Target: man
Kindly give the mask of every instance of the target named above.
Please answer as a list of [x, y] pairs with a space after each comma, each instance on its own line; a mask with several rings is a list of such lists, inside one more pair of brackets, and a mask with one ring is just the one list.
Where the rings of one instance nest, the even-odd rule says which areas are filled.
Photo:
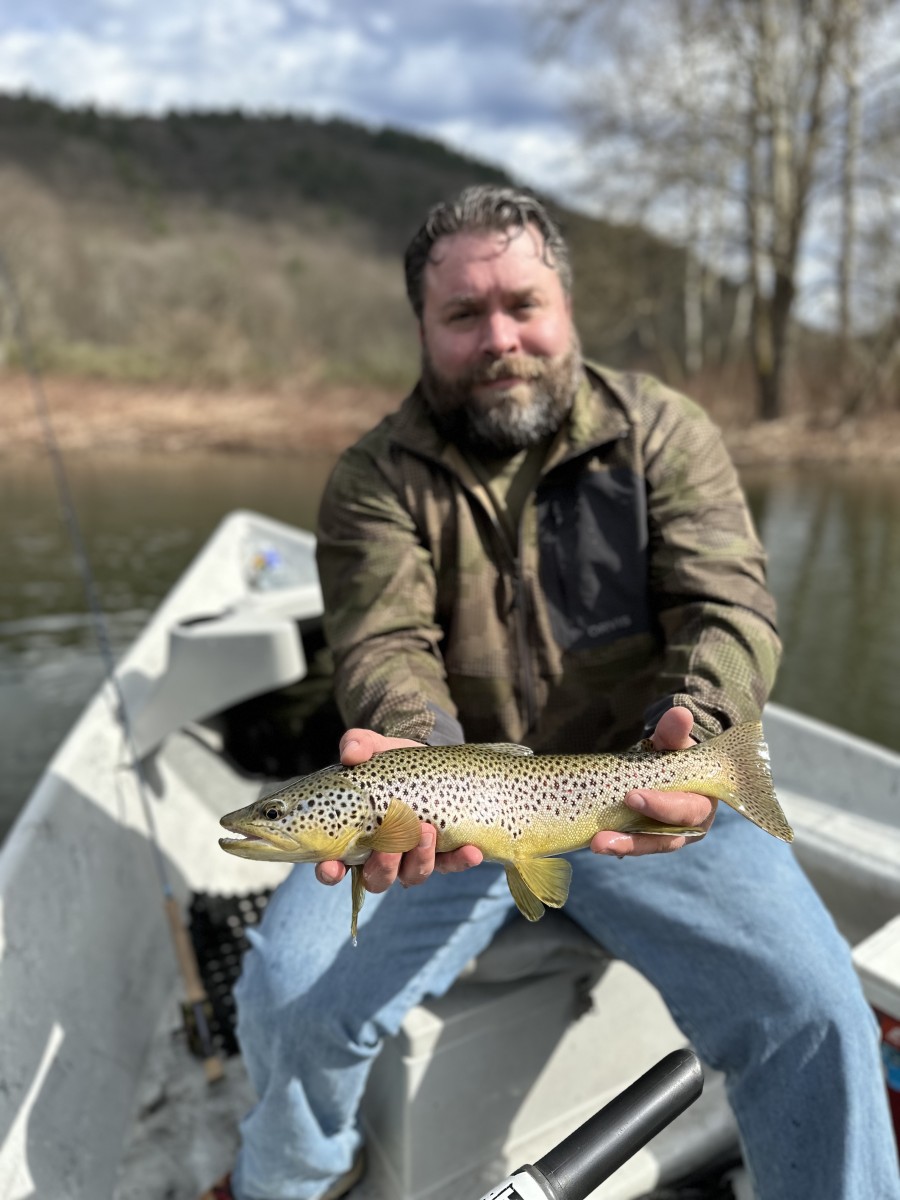
[[[761, 551], [721, 438], [697, 407], [651, 379], [602, 370], [582, 360], [571, 312], [571, 271], [565, 242], [539, 202], [508, 189], [477, 187], [434, 209], [406, 252], [407, 287], [422, 339], [422, 379], [402, 406], [342, 457], [325, 492], [320, 518], [319, 563], [339, 704], [350, 728], [340, 747], [345, 764], [410, 742], [522, 741], [540, 752], [622, 750], [648, 734], [657, 750], [678, 749], [760, 714], [780, 655]], [[616, 955], [636, 966], [660, 989], [678, 1023], [708, 1063], [724, 1071], [759, 1200], [870, 1200], [900, 1196], [873, 1024], [842, 940], [787, 849], [726, 808], [701, 844], [683, 848], [684, 838], [599, 832], [577, 859], [566, 913]], [[512, 904], [502, 872], [471, 847], [435, 857], [435, 829], [423, 824], [420, 846], [403, 857], [374, 853], [363, 872], [369, 892], [356, 949], [347, 942], [347, 895], [319, 886], [309, 868], [297, 867], [273, 898], [237, 990], [240, 1041], [260, 1102], [247, 1119], [230, 1193], [240, 1200], [332, 1200], [349, 1192], [360, 1171], [356, 1113], [372, 1059], [412, 1006], [427, 994], [440, 994], [511, 916]], [[711, 827], [713, 805], [700, 795], [637, 790], [627, 803], [662, 822]], [[324, 863], [314, 873], [327, 885], [344, 877], [343, 864]]]

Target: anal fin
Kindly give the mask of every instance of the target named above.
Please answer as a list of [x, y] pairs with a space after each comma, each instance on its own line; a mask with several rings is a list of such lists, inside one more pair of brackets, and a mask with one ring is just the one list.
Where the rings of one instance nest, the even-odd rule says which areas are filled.
[[525, 884], [533, 894], [547, 906], [555, 908], [563, 907], [568, 896], [572, 874], [571, 864], [565, 859], [550, 857], [519, 860], [516, 865]]
[[536, 859], [523, 859], [507, 866], [506, 871], [510, 891], [520, 911], [531, 921], [537, 921], [543, 914], [545, 905], [554, 908], [561, 908], [567, 899], [571, 881], [572, 869], [568, 860], [557, 858], [540, 858]]
[[543, 904], [530, 890], [524, 882], [516, 866], [510, 864], [506, 866], [506, 876], [510, 892], [520, 912], [531, 922], [535, 922], [543, 916], [545, 909]]

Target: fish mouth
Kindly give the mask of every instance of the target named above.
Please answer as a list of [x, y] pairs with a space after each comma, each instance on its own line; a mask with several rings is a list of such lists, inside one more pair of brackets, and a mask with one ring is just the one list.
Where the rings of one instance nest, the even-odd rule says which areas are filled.
[[219, 845], [224, 851], [241, 857], [270, 860], [295, 861], [303, 861], [302, 852], [293, 840], [273, 831], [262, 831], [246, 829], [237, 823], [226, 823], [224, 819], [220, 822], [226, 829], [239, 836], [228, 838], [219, 838]]
[[308, 856], [298, 849], [295, 844], [281, 845], [262, 837], [249, 835], [236, 838], [218, 838], [220, 848], [231, 854], [244, 858], [271, 861], [298, 862], [308, 861]]

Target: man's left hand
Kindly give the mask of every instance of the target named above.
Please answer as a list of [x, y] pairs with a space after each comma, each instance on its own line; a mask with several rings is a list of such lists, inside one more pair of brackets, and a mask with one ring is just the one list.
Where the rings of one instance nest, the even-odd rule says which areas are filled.
[[[713, 821], [717, 802], [699, 794], [676, 791], [659, 791], [652, 789], [636, 789], [627, 793], [624, 800], [631, 809], [664, 824], [699, 827], [705, 835]], [[591, 840], [591, 849], [596, 853], [619, 857], [668, 852], [682, 848], [687, 841], [699, 841], [699, 835], [688, 838], [682, 835], [635, 833], [631, 834], [613, 831], [601, 831]], [[694, 720], [690, 710], [684, 707], [674, 707], [663, 714], [650, 740], [656, 751], [680, 750], [689, 748], [696, 743], [691, 734]]]

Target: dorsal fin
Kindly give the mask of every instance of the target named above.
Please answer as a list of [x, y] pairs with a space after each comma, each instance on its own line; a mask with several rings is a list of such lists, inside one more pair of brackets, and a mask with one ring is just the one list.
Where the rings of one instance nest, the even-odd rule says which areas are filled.
[[520, 744], [512, 743], [480, 743], [476, 744], [466, 744], [468, 750], [483, 751], [522, 757], [527, 756], [532, 756], [534, 752], [531, 748]]

